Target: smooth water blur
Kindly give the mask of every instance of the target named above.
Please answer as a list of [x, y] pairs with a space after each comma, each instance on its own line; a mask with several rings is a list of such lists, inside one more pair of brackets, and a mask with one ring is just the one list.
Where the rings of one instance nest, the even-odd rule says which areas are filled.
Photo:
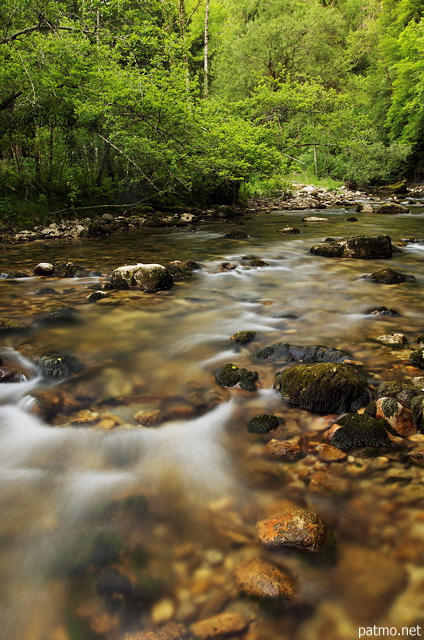
[[[102, 275], [77, 279], [27, 278], [0, 281], [0, 317], [32, 322], [39, 314], [59, 306], [73, 306], [79, 313], [79, 323], [66, 326], [33, 327], [28, 333], [3, 336], [1, 357], [7, 362], [18, 361], [26, 375], [20, 383], [3, 384], [0, 389], [0, 453], [1, 627], [9, 640], [85, 640], [91, 637], [88, 631], [63, 632], [72, 601], [82, 597], [73, 581], [79, 556], [89, 557], [100, 536], [120, 541], [122, 557], [141, 545], [153, 558], [166, 559], [173, 545], [187, 539], [226, 551], [228, 546], [207, 516], [210, 505], [223, 501], [260, 514], [281, 499], [275, 477], [264, 483], [261, 470], [249, 467], [257, 447], [256, 438], [246, 431], [247, 420], [260, 413], [284, 412], [293, 435], [309, 429], [317, 417], [286, 406], [272, 387], [276, 367], [269, 363], [252, 363], [250, 354], [277, 341], [299, 344], [320, 344], [345, 350], [362, 363], [372, 385], [388, 379], [408, 379], [408, 349], [394, 350], [375, 341], [382, 333], [403, 332], [410, 341], [422, 331], [424, 244], [409, 244], [390, 260], [333, 260], [310, 255], [309, 248], [330, 236], [387, 233], [396, 244], [403, 238], [422, 237], [424, 209], [417, 206], [400, 216], [358, 214], [358, 222], [345, 221], [351, 214], [344, 209], [310, 212], [331, 222], [303, 223], [306, 212], [252, 214], [241, 228], [235, 222], [206, 224], [196, 229], [161, 230], [150, 229], [105, 239], [44, 242], [6, 248], [1, 256], [0, 271], [31, 269], [40, 261], [70, 260]], [[108, 432], [87, 427], [51, 426], [34, 415], [33, 391], [46, 386], [29, 362], [14, 351], [23, 343], [71, 353], [85, 365], [83, 374], [50, 388], [87, 401], [92, 410], [109, 410], [121, 418], [125, 426]], [[140, 292], [110, 292], [108, 298], [93, 304], [86, 297], [115, 267], [127, 264], [193, 259], [202, 264], [191, 280], [176, 283], [170, 291], [148, 294]], [[259, 371], [260, 391], [256, 394], [221, 391], [213, 380], [213, 371], [227, 361]], [[138, 426], [134, 416], [137, 411], [153, 411], [168, 404], [182, 404], [181, 417], [155, 429]], [[357, 532], [338, 501], [326, 500], [320, 505], [331, 522], [339, 510], [339, 529], [360, 543], [363, 522], [356, 514]], [[374, 285], [362, 277], [387, 266], [415, 276], [417, 281], [396, 285]], [[327, 579], [306, 570], [305, 587], [314, 605], [336, 589]], [[134, 517], [123, 511], [111, 518], [106, 506], [133, 497], [146, 499], [150, 509]], [[254, 342], [239, 348], [229, 338], [241, 329], [258, 332]], [[199, 393], [199, 415], [185, 414], [185, 398]], [[397, 310], [399, 317], [369, 316], [366, 312], [381, 305]], [[268, 262], [268, 266], [251, 269], [242, 257], [252, 254]], [[248, 240], [222, 239], [223, 233], [240, 228], [249, 234]], [[116, 626], [93, 636], [115, 640], [123, 630]], [[288, 236], [276, 232], [287, 224], [298, 226], [302, 234]], [[285, 495], [285, 499], [302, 502], [302, 494]], [[371, 523], [375, 517], [365, 509], [360, 516]], [[223, 261], [236, 265], [233, 270], [221, 270]], [[374, 506], [385, 503], [387, 497], [379, 495]], [[37, 293], [46, 286], [56, 293]]]

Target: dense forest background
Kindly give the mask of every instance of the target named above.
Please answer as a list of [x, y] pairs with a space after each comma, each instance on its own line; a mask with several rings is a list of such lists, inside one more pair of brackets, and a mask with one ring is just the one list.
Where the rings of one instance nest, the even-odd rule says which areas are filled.
[[86, 203], [130, 202], [207, 204], [232, 200], [241, 192], [283, 188], [286, 178], [300, 173], [373, 186], [404, 176], [416, 181], [424, 176], [424, 6], [422, 0], [89, 0], [2, 0], [0, 13], [0, 210], [7, 215], [19, 200], [49, 206], [60, 202], [70, 207]]

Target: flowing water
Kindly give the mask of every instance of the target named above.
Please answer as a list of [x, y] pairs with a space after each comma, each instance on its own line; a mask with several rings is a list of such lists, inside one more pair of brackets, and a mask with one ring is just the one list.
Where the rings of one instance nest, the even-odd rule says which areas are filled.
[[[383, 623], [397, 629], [423, 623], [424, 543], [420, 468], [402, 464], [399, 452], [388, 452], [370, 460], [356, 453], [343, 465], [320, 463], [312, 453], [298, 463], [278, 461], [265, 455], [265, 438], [246, 431], [248, 419], [263, 413], [282, 413], [287, 438], [316, 432], [318, 440], [331, 417], [313, 415], [286, 404], [272, 386], [277, 366], [268, 362], [252, 362], [250, 354], [277, 341], [299, 344], [320, 344], [345, 350], [363, 364], [372, 390], [385, 380], [407, 380], [421, 373], [408, 362], [409, 348], [395, 350], [374, 340], [384, 333], [403, 332], [411, 343], [423, 330], [424, 288], [423, 279], [424, 244], [409, 244], [390, 260], [333, 260], [310, 255], [309, 248], [329, 236], [388, 233], [394, 242], [423, 235], [424, 207], [413, 206], [410, 213], [399, 216], [358, 215], [358, 222], [348, 222], [346, 209], [326, 210], [331, 222], [303, 223], [304, 212], [254, 214], [239, 228], [234, 222], [206, 224], [195, 230], [149, 229], [107, 239], [60, 241], [9, 247], [2, 252], [0, 271], [31, 269], [40, 261], [69, 260], [88, 268], [94, 275], [70, 279], [32, 277], [1, 281], [0, 316], [29, 322], [57, 306], [71, 306], [78, 310], [79, 322], [62, 326], [35, 325], [28, 333], [3, 336], [1, 354], [4, 364], [22, 372], [21, 381], [0, 386], [0, 541], [1, 633], [9, 640], [121, 640], [127, 631], [154, 628], [174, 619], [187, 625], [225, 610], [239, 611], [252, 621], [250, 631], [233, 636], [253, 640], [347, 640], [358, 637], [359, 627]], [[309, 506], [320, 513], [335, 535], [339, 555], [331, 560], [305, 558], [300, 552], [270, 553], [258, 546], [254, 526], [258, 519], [292, 506]], [[86, 301], [91, 290], [101, 285], [113, 268], [125, 264], [175, 261], [193, 259], [202, 264], [192, 278], [158, 294], [119, 291], [94, 304]], [[237, 593], [232, 569], [241, 561], [258, 554], [288, 568], [299, 583], [300, 598], [293, 606], [265, 607]], [[82, 362], [84, 369], [67, 380], [45, 381], [27, 356], [31, 350], [69, 352]], [[259, 371], [259, 392], [220, 389], [214, 381], [213, 370], [228, 362]], [[388, 266], [416, 276], [416, 281], [395, 285], [375, 285], [362, 276]], [[328, 471], [340, 487], [327, 492], [310, 480], [315, 472]], [[256, 331], [255, 341], [239, 347], [229, 337], [240, 330]], [[382, 305], [398, 311], [399, 317], [370, 315], [366, 312]], [[231, 229], [241, 228], [250, 235], [246, 240], [221, 239]], [[276, 231], [287, 223], [300, 227], [301, 235], [281, 235]], [[269, 265], [252, 269], [244, 256], [254, 254]], [[230, 262], [235, 268], [222, 270], [221, 263]]]

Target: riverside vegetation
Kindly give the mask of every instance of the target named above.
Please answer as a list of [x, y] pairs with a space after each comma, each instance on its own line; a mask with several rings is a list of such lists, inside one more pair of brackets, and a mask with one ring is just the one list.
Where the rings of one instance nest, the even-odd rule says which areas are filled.
[[25, 0], [4, 0], [0, 9], [0, 215], [3, 228], [56, 222], [53, 211], [72, 215], [75, 208], [119, 205], [200, 206], [230, 202], [258, 191], [287, 189], [286, 176], [304, 172], [318, 179], [350, 180], [360, 185], [379, 184], [402, 177], [417, 180], [423, 175], [423, 8], [420, 0], [271, 0], [265, 3], [254, 0], [107, 0]]

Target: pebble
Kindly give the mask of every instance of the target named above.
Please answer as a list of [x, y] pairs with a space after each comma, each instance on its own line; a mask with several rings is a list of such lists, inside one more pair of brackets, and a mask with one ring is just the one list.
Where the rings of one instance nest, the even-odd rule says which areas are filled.
[[399, 347], [404, 346], [406, 342], [406, 338], [404, 334], [399, 333], [390, 334], [382, 335], [376, 338], [377, 341], [383, 344], [391, 346], [395, 346]]
[[256, 526], [258, 539], [265, 545], [272, 547], [282, 547], [286, 546], [298, 548], [312, 552], [320, 552], [325, 546], [329, 537], [329, 532], [326, 525], [321, 518], [316, 512], [305, 509], [295, 509], [266, 520], [259, 521]]
[[175, 609], [173, 601], [169, 598], [164, 598], [154, 604], [151, 611], [151, 616], [152, 622], [156, 624], [161, 624], [170, 621], [174, 615]]
[[299, 438], [297, 438], [292, 441], [281, 441], [274, 439], [268, 442], [265, 448], [267, 452], [271, 455], [278, 457], [286, 461], [296, 461], [304, 457], [304, 453], [299, 443]]
[[130, 633], [124, 636], [123, 640], [180, 640], [187, 637], [188, 631], [184, 625], [171, 622], [158, 630], [152, 631], [146, 631]]
[[321, 461], [326, 462], [331, 462], [344, 460], [347, 458], [347, 454], [339, 449], [331, 445], [325, 444], [320, 444], [317, 448], [318, 456]]
[[235, 568], [235, 575], [237, 584], [241, 591], [252, 597], [268, 600], [276, 601], [293, 599], [297, 594], [298, 590], [295, 582], [289, 575], [266, 560], [261, 558], [254, 558], [246, 563], [242, 563]]
[[202, 640], [206, 640], [225, 637], [236, 637], [248, 630], [251, 621], [241, 614], [230, 612], [225, 612], [194, 623], [189, 627], [195, 638]]
[[324, 471], [317, 471], [310, 476], [308, 488], [310, 492], [337, 495], [346, 495], [350, 490], [350, 482], [345, 478], [340, 478]]

